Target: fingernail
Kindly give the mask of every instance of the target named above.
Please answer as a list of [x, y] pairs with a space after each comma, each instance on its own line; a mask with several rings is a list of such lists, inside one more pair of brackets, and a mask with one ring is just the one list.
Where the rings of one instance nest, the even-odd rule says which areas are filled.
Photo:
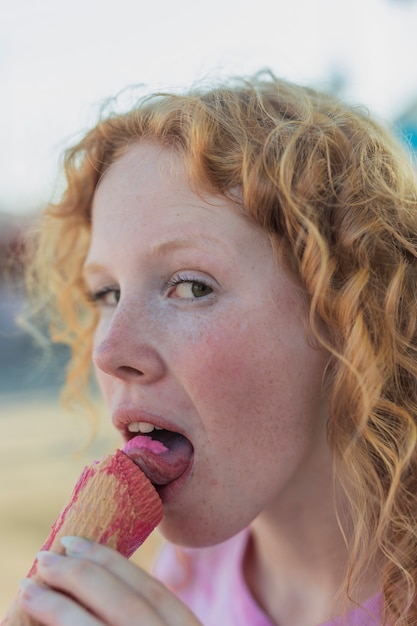
[[91, 546], [91, 542], [83, 538], [75, 536], [63, 536], [60, 541], [65, 548], [67, 555], [72, 556], [76, 556], [81, 554], [87, 551]]
[[28, 602], [34, 601], [39, 597], [45, 592], [45, 588], [37, 584], [31, 579], [25, 578], [20, 581], [20, 589], [22, 593], [21, 595], [22, 599]]
[[36, 558], [38, 562], [42, 565], [47, 566], [52, 565], [57, 562], [62, 558], [61, 556], [52, 552], [46, 551], [41, 551], [37, 553]]

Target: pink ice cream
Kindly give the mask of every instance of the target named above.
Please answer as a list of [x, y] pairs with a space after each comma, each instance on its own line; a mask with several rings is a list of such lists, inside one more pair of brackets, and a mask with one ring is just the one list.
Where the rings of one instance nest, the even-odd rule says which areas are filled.
[[165, 431], [156, 431], [158, 439], [153, 439], [148, 435], [139, 435], [130, 440], [123, 448], [123, 452], [131, 458], [141, 469], [155, 486], [163, 486], [181, 477], [192, 461], [193, 455], [193, 448], [189, 440], [175, 432]]

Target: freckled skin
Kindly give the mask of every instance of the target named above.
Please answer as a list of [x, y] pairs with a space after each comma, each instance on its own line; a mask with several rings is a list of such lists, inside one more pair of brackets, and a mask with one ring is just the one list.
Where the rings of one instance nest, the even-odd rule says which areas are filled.
[[[121, 290], [120, 302], [103, 307], [95, 341], [94, 359], [100, 386], [111, 412], [126, 404], [170, 420], [194, 443], [194, 464], [189, 479], [166, 506], [161, 530], [170, 540], [187, 545], [201, 546], [225, 540], [249, 524], [264, 511], [284, 511], [289, 502], [314, 487], [322, 468], [330, 465], [326, 440], [327, 400], [322, 391], [322, 380], [327, 354], [308, 345], [298, 289], [278, 265], [266, 234], [249, 223], [229, 201], [220, 197], [203, 198], [193, 193], [177, 164], [178, 156], [146, 142], [134, 146], [108, 169], [96, 192], [93, 210], [92, 240], [87, 262], [101, 265], [87, 276], [91, 291], [110, 286]], [[213, 292], [197, 298], [192, 295], [190, 285], [167, 287], [167, 281], [180, 273], [190, 281], [206, 280]], [[193, 245], [175, 248], [163, 246], [157, 255], [154, 250], [164, 242], [186, 238]]]

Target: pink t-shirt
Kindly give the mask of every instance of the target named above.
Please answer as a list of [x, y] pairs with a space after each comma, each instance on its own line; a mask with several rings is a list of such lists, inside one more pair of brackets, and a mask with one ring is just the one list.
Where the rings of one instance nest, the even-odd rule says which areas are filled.
[[[270, 620], [261, 609], [253, 598], [244, 580], [241, 564], [248, 538], [248, 531], [244, 531], [224, 543], [209, 548], [197, 549], [180, 549], [169, 544], [164, 545], [155, 565], [154, 572], [155, 576], [169, 587], [193, 612], [204, 626], [274, 626]], [[382, 622], [381, 615], [381, 597], [377, 595], [368, 600], [362, 607], [353, 610], [342, 618], [337, 618], [319, 626], [380, 626]]]

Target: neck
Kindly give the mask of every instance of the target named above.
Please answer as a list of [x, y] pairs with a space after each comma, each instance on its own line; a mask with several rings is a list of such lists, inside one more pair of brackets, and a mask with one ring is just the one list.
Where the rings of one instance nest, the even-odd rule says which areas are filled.
[[[337, 597], [345, 579], [348, 560], [348, 549], [336, 515], [332, 488], [325, 499], [326, 488], [321, 480], [321, 498], [313, 491], [301, 498], [289, 497], [285, 503], [281, 499], [278, 507], [263, 512], [251, 525], [251, 539], [246, 553], [244, 567], [247, 583], [258, 603], [278, 626], [310, 626], [324, 622], [339, 614], [351, 609], [354, 605], [347, 603], [337, 603]], [[378, 587], [373, 576], [369, 576], [355, 597], [355, 601], [362, 602], [375, 593]]]

